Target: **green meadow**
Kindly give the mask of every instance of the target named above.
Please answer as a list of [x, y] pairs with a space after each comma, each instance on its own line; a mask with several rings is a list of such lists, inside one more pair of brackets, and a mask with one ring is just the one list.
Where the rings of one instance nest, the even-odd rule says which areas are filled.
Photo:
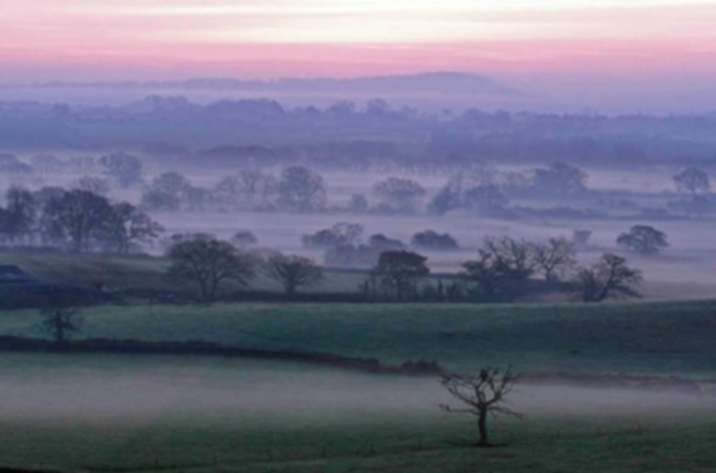
[[[202, 356], [4, 353], [0, 362], [0, 464], [7, 467], [66, 471], [407, 472], [712, 472], [716, 466], [716, 390], [716, 302], [703, 302], [584, 305], [516, 305], [288, 304], [140, 305], [94, 307], [83, 310], [84, 326], [78, 337], [130, 338], [151, 341], [200, 340], [258, 348], [314, 351], [377, 359], [389, 365], [420, 359], [434, 360], [450, 371], [473, 372], [484, 364], [513, 365], [516, 372], [567, 372], [587, 375], [620, 374], [683, 378], [697, 381], [704, 388], [701, 395], [589, 385], [519, 384], [510, 396], [511, 407], [526, 415], [523, 420], [494, 418], [490, 426], [496, 447], [474, 449], [475, 431], [470, 418], [441, 412], [439, 405], [452, 400], [435, 379], [366, 374], [299, 363]], [[0, 319], [0, 335], [43, 336], [36, 310], [5, 312]]]
[[[158, 341], [179, 341], [198, 340], [256, 348], [315, 351], [375, 359], [392, 364], [421, 359], [436, 361], [449, 370], [472, 371], [485, 364], [512, 364], [519, 370], [647, 374], [716, 380], [716, 302], [712, 301], [662, 303], [522, 305], [382, 304], [271, 304], [151, 305], [105, 306], [83, 310], [84, 326], [79, 336]], [[24, 336], [44, 336], [38, 329], [39, 316], [35, 310], [5, 312], [0, 319], [0, 333]]]

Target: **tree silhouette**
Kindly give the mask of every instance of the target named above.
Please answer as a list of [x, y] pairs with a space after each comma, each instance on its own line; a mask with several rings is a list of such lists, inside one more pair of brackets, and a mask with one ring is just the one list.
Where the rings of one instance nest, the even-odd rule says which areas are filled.
[[640, 270], [631, 268], [627, 265], [625, 258], [612, 254], [603, 254], [599, 261], [587, 268], [581, 268], [578, 272], [575, 282], [584, 302], [600, 302], [610, 298], [615, 299], [640, 298], [641, 294], [636, 289], [644, 279]]
[[277, 254], [270, 257], [266, 264], [266, 271], [270, 277], [280, 282], [289, 296], [295, 295], [297, 288], [318, 283], [323, 277], [322, 269], [312, 260], [308, 258], [296, 255], [289, 255]]
[[192, 281], [199, 285], [201, 300], [206, 301], [211, 301], [215, 299], [220, 285], [226, 281], [232, 281], [244, 287], [255, 274], [252, 261], [243, 254], [239, 253], [235, 247], [229, 243], [211, 238], [193, 238], [177, 243], [171, 248], [169, 253], [172, 263], [168, 270], [168, 275], [175, 278]]
[[668, 243], [666, 238], [666, 234], [650, 226], [644, 225], [636, 225], [631, 227], [628, 233], [622, 233], [616, 240], [618, 245], [642, 254], [652, 254], [656, 253], [662, 248], [668, 247]]
[[415, 208], [417, 201], [426, 194], [426, 190], [419, 184], [413, 180], [391, 177], [376, 184], [373, 189], [374, 194], [382, 201], [400, 210], [411, 211]]
[[301, 166], [294, 166], [282, 170], [281, 179], [278, 185], [278, 206], [285, 210], [301, 213], [324, 209], [326, 203], [326, 190], [324, 180], [322, 176]]
[[693, 194], [700, 192], [706, 192], [710, 190], [710, 182], [708, 174], [700, 168], [692, 167], [688, 167], [676, 175], [672, 178], [679, 192], [689, 192]]
[[548, 192], [555, 193], [577, 193], [585, 190], [585, 182], [587, 178], [587, 174], [578, 168], [562, 162], [555, 162], [547, 168], [539, 168], [534, 171], [533, 180], [533, 184], [535, 188]]
[[575, 244], [564, 238], [551, 238], [546, 244], [536, 244], [534, 247], [535, 254], [534, 258], [537, 265], [542, 271], [546, 281], [555, 281], [576, 265], [576, 255]]
[[43, 306], [40, 310], [41, 320], [41, 327], [51, 338], [56, 345], [64, 345], [68, 343], [72, 334], [80, 331], [84, 321], [79, 316], [80, 310], [78, 307], [78, 302], [71, 297], [61, 294], [54, 294], [44, 300]]
[[50, 199], [45, 206], [43, 218], [47, 228], [56, 233], [55, 237], [63, 237], [68, 239], [71, 249], [78, 252], [87, 250], [93, 238], [101, 236], [103, 232], [106, 232], [108, 223], [112, 220], [113, 208], [105, 197], [84, 190], [72, 190], [61, 194]]
[[521, 415], [505, 406], [506, 401], [505, 397], [509, 394], [514, 384], [515, 378], [509, 366], [502, 374], [498, 368], [486, 366], [480, 370], [479, 376], [463, 376], [455, 374], [447, 374], [442, 377], [441, 384], [452, 396], [460, 401], [465, 407], [456, 408], [444, 404], [440, 406], [444, 411], [452, 413], [463, 413], [477, 417], [478, 439], [477, 446], [482, 447], [490, 446], [487, 424], [487, 419], [489, 414], [495, 415], [500, 414], [522, 417]]
[[385, 251], [380, 253], [378, 261], [372, 272], [375, 277], [379, 280], [386, 293], [393, 294], [397, 301], [404, 301], [407, 296], [417, 292], [417, 285], [419, 281], [429, 274], [429, 269], [426, 264], [427, 258], [415, 252], [405, 251]]

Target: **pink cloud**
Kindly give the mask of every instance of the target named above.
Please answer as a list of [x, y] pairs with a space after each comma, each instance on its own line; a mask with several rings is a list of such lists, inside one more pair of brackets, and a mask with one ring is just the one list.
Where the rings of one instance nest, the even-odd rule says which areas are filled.
[[595, 3], [575, 0], [577, 7], [563, 7], [564, 2], [543, 2], [553, 7], [537, 9], [534, 2], [521, 2], [522, 8], [505, 8], [504, 2], [447, 0], [444, 8], [430, 7], [405, 0], [331, 3], [326, 0], [315, 1], [307, 11], [303, 2], [283, 0], [228, 2], [217, 0], [204, 2], [181, 0], [94, 1], [83, 0], [18, 2], [14, 0], [1, 0], [3, 40], [0, 44], [0, 61], [4, 69], [29, 68], [127, 71], [128, 77], [143, 69], [156, 74], [282, 76], [343, 76], [445, 69], [505, 73], [592, 73], [626, 75], [637, 72], [668, 73], [695, 71], [716, 76], [716, 30], [716, 6], [695, 3], [684, 6], [673, 2], [640, 2], [635, 6], [614, 6], [617, 2], [601, 2], [610, 6], [594, 7]]

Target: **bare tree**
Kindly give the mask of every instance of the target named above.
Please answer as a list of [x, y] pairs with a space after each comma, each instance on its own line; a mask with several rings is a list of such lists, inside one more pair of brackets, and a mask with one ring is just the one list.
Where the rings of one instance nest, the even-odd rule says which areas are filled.
[[599, 261], [588, 268], [580, 268], [575, 281], [583, 302], [600, 302], [610, 298], [615, 299], [640, 298], [641, 294], [635, 289], [643, 282], [642, 271], [628, 267], [625, 258], [612, 254], [603, 254]]
[[272, 278], [280, 282], [289, 296], [294, 296], [298, 287], [316, 284], [323, 278], [323, 273], [321, 267], [317, 265], [314, 261], [308, 258], [296, 255], [284, 255], [279, 253], [270, 257], [266, 264], [266, 272]]
[[205, 301], [210, 301], [214, 300], [221, 284], [226, 281], [232, 281], [244, 287], [255, 274], [252, 261], [229, 243], [211, 238], [192, 238], [175, 244], [170, 250], [169, 255], [172, 262], [168, 272], [169, 276], [194, 282], [199, 284], [201, 299]]
[[6, 193], [7, 207], [0, 210], [0, 234], [13, 242], [19, 239], [27, 238], [33, 232], [37, 216], [37, 201], [32, 192], [24, 188], [13, 186]]
[[497, 239], [493, 238], [486, 238], [483, 245], [483, 250], [493, 255], [495, 259], [495, 265], [506, 277], [517, 280], [523, 280], [527, 279], [534, 274], [536, 268], [535, 253], [535, 248], [533, 244], [524, 240], [516, 240], [505, 236]]
[[502, 298], [503, 286], [502, 284], [504, 276], [498, 266], [495, 255], [481, 248], [478, 252], [478, 259], [467, 261], [462, 264], [464, 270], [461, 274], [462, 278], [475, 284], [473, 290], [482, 301], [487, 302], [493, 302]]
[[487, 238], [479, 250], [477, 259], [468, 261], [462, 264], [464, 270], [461, 274], [462, 279], [476, 284], [472, 290], [482, 302], [490, 302], [513, 301], [526, 285], [525, 281], [533, 275], [537, 266], [535, 258], [535, 245], [523, 240], [517, 240], [507, 237], [497, 238]]
[[534, 246], [536, 264], [542, 271], [546, 281], [556, 281], [576, 265], [576, 255], [575, 244], [569, 241], [565, 238], [552, 238], [545, 244], [538, 244]]
[[497, 368], [486, 366], [480, 369], [479, 376], [463, 376], [455, 374], [447, 374], [443, 375], [441, 383], [448, 392], [465, 406], [457, 408], [444, 404], [440, 406], [444, 411], [452, 413], [464, 413], [476, 417], [479, 436], [477, 446], [482, 447], [487, 447], [491, 445], [489, 439], [487, 425], [488, 415], [502, 414], [519, 417], [522, 415], [506, 407], [506, 397], [512, 389], [515, 379], [510, 366], [503, 373]]
[[74, 251], [83, 251], [88, 250], [92, 240], [106, 230], [107, 223], [111, 220], [113, 213], [113, 208], [105, 197], [84, 190], [73, 190], [51, 198], [44, 207], [43, 218], [46, 230], [56, 233], [56, 237], [68, 239], [71, 247]]
[[158, 238], [160, 233], [164, 232], [164, 227], [149, 217], [146, 213], [142, 212], [132, 205], [126, 202], [121, 202], [112, 206], [113, 211], [111, 217], [108, 222], [108, 241], [118, 253], [123, 254], [129, 253], [133, 246], [138, 246], [143, 243], [150, 244]]
[[74, 305], [69, 299], [61, 297], [54, 297], [40, 310], [41, 320], [41, 326], [45, 332], [49, 334], [56, 345], [63, 345], [68, 342], [72, 333], [80, 332], [83, 321], [79, 316], [79, 308]]

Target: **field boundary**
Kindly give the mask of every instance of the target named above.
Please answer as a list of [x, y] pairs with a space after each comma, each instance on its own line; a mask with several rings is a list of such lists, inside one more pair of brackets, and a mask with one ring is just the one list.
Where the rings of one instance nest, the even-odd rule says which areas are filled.
[[115, 339], [97, 338], [67, 342], [59, 344], [43, 339], [8, 336], [1, 336], [0, 341], [0, 352], [51, 353], [102, 353], [144, 355], [189, 355], [230, 357], [299, 362], [382, 375], [425, 376], [440, 376], [444, 371], [435, 361], [407, 361], [400, 365], [387, 365], [374, 358], [351, 357], [330, 353], [296, 350], [276, 350], [249, 348], [201, 341], [171, 342], [150, 342], [128, 339]]

